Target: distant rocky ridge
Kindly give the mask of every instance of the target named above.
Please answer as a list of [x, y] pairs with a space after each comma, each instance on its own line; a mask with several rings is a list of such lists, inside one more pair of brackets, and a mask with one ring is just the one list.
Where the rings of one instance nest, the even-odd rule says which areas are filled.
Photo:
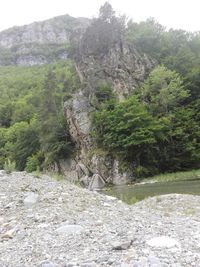
[[23, 65], [27, 66], [36, 65], [46, 64], [58, 59], [63, 59], [67, 58], [67, 50], [69, 42], [70, 37], [73, 32], [78, 30], [81, 31], [85, 29], [89, 24], [90, 20], [86, 18], [74, 18], [68, 15], [65, 15], [57, 17], [45, 21], [39, 22], [35, 22], [31, 24], [23, 26], [11, 28], [0, 33], [0, 65]]

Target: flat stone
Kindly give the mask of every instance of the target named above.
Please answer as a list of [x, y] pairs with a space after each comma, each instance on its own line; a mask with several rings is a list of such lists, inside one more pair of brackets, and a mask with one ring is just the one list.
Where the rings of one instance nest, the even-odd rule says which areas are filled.
[[131, 246], [133, 241], [131, 239], [130, 241], [120, 242], [114, 242], [112, 245], [112, 249], [115, 250], [126, 250]]
[[77, 234], [83, 231], [83, 227], [79, 225], [63, 225], [56, 229], [56, 233], [57, 232], [60, 234]]
[[36, 204], [38, 200], [38, 194], [31, 192], [29, 193], [28, 193], [26, 198], [24, 200], [24, 205], [28, 207], [29, 207]]
[[106, 199], [110, 201], [112, 201], [119, 200], [117, 198], [112, 196], [106, 195]]
[[8, 239], [12, 239], [13, 238], [16, 231], [15, 229], [12, 229], [6, 232], [2, 235], [2, 238]]
[[176, 240], [167, 236], [159, 236], [161, 237], [156, 237], [151, 239], [146, 242], [147, 244], [148, 245], [152, 247], [169, 248], [176, 247], [174, 246], [180, 247], [180, 243]]

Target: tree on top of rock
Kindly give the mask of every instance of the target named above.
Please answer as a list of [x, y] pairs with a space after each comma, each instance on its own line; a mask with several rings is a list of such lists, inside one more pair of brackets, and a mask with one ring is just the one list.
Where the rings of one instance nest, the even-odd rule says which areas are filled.
[[81, 52], [84, 54], [89, 55], [93, 55], [106, 54], [113, 45], [121, 42], [123, 35], [125, 31], [125, 18], [123, 17], [117, 17], [115, 16], [115, 12], [112, 7], [107, 1], [100, 9], [99, 13], [99, 17], [93, 20], [91, 24], [87, 29], [83, 36], [82, 40], [81, 41]]
[[115, 16], [115, 12], [112, 7], [110, 3], [106, 2], [105, 3], [104, 5], [100, 7], [99, 14], [99, 19], [103, 19], [101, 20], [106, 21], [110, 23], [111, 23], [112, 18], [116, 17]]

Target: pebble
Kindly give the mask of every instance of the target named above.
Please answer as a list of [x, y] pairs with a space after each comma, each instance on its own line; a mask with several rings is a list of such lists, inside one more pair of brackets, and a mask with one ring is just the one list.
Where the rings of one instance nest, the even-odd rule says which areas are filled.
[[159, 237], [155, 237], [147, 241], [147, 245], [154, 247], [167, 248], [171, 248], [177, 246], [175, 247], [180, 247], [180, 243], [176, 240], [167, 236], [161, 236]]
[[56, 229], [56, 231], [60, 234], [74, 234], [81, 233], [83, 231], [83, 227], [79, 225], [62, 225], [62, 226]]

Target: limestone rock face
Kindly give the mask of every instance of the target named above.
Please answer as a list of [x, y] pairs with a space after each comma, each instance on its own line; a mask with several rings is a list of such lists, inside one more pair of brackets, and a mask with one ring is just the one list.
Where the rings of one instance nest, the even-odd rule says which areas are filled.
[[133, 46], [128, 44], [124, 41], [125, 42], [115, 44], [106, 54], [83, 56], [80, 62], [78, 62], [78, 67], [79, 71], [82, 75], [82, 80], [90, 84], [91, 92], [99, 84], [102, 82], [106, 82], [112, 86], [114, 91], [118, 96], [121, 99], [128, 96], [132, 91], [137, 86], [146, 78], [151, 69], [155, 66], [155, 62], [144, 55], [139, 54], [137, 50]]
[[65, 115], [68, 122], [70, 126], [70, 133], [74, 142], [75, 142], [77, 146], [82, 148], [84, 147], [88, 147], [90, 144], [90, 138], [89, 134], [91, 129], [91, 125], [90, 114], [94, 109], [90, 104], [89, 99], [84, 95], [83, 91], [79, 91], [78, 93], [74, 94], [72, 98], [65, 102], [64, 106], [65, 110]]
[[0, 65], [20, 65], [28, 66], [46, 64], [58, 59], [66, 59], [68, 56], [67, 48], [68, 50], [68, 45], [71, 34], [76, 31], [83, 30], [88, 26], [90, 20], [85, 18], [74, 18], [68, 15], [56, 17], [55, 18], [40, 22], [35, 22], [28, 25], [10, 28], [10, 29], [0, 32]]
[[98, 187], [102, 187], [104, 183], [125, 184], [134, 179], [131, 171], [126, 171], [121, 168], [121, 164], [118, 159], [108, 153], [100, 154], [94, 145], [91, 134], [92, 130], [91, 117], [92, 112], [95, 111], [95, 106], [93, 102], [93, 98], [98, 84], [104, 82], [109, 83], [119, 100], [122, 100], [131, 94], [135, 87], [139, 85], [146, 77], [155, 64], [155, 63], [144, 55], [140, 55], [134, 47], [129, 45], [124, 41], [123, 43], [115, 44], [106, 54], [96, 55], [82, 55], [81, 59], [76, 61], [76, 68], [82, 87], [73, 94], [71, 98], [65, 102], [64, 106], [66, 119], [68, 123], [71, 136], [77, 147], [79, 152], [76, 158], [77, 164], [77, 170], [78, 176], [82, 184], [92, 189]]

